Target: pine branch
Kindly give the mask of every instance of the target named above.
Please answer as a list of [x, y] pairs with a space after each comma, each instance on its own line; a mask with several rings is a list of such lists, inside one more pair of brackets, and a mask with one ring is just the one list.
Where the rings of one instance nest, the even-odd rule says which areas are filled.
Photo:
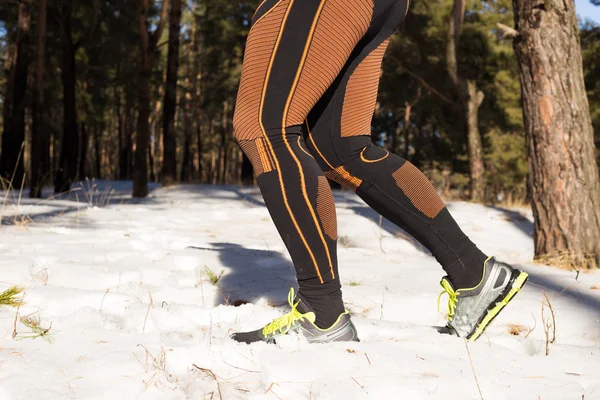
[[19, 299], [16, 297], [23, 292], [24, 288], [20, 286], [14, 286], [0, 293], [0, 305], [4, 305], [16, 307], [20, 305], [22, 301], [22, 297]]

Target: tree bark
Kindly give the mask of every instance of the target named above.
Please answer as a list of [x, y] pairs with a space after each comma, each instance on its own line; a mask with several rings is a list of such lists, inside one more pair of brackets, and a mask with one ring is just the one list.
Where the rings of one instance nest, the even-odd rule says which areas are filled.
[[65, 1], [62, 7], [62, 47], [63, 51], [62, 64], [63, 101], [63, 135], [61, 145], [60, 160], [55, 182], [55, 193], [61, 193], [69, 190], [77, 175], [77, 158], [79, 146], [79, 140], [76, 101], [76, 83], [75, 48], [72, 35], [72, 6], [71, 2]]
[[150, 35], [148, 32], [148, 0], [140, 0], [140, 11], [139, 22], [140, 44], [141, 55], [138, 85], [138, 116], [136, 146], [134, 168], [133, 197], [146, 197], [148, 193], [147, 180], [148, 180], [147, 151], [149, 143], [149, 125], [150, 105], [149, 90], [151, 70], [150, 53]]
[[139, 14], [138, 25], [140, 37], [140, 43], [141, 57], [139, 65], [138, 98], [138, 114], [135, 159], [133, 178], [133, 191], [132, 195], [135, 197], [146, 197], [148, 194], [148, 167], [147, 154], [149, 146], [150, 89], [150, 84], [154, 54], [156, 50], [156, 44], [162, 33], [165, 25], [168, 0], [163, 0], [160, 20], [158, 26], [152, 35], [148, 32], [149, 24], [148, 20], [149, 6], [149, 0], [139, 0]]
[[30, 197], [35, 198], [40, 198], [42, 194], [43, 178], [43, 172], [46, 171], [43, 160], [48, 158], [48, 147], [43, 146], [48, 142], [44, 139], [47, 135], [44, 126], [43, 100], [44, 84], [44, 73], [46, 26], [46, 10], [47, 0], [39, 0], [39, 10], [37, 22], [36, 68], [35, 73], [35, 80], [33, 90], [32, 113], [32, 119], [31, 164]]
[[184, 136], [183, 155], [182, 159], [181, 180], [183, 182], [189, 182], [192, 180], [193, 162], [191, 151], [192, 149], [192, 129], [193, 129], [190, 116], [189, 105], [186, 104], [186, 108], [184, 112]]
[[95, 160], [96, 176], [98, 179], [102, 179], [103, 175], [102, 166], [102, 160], [101, 141], [102, 137], [101, 136], [101, 132], [97, 132], [94, 136], [94, 147], [96, 158]]
[[464, 20], [465, 8], [466, 0], [455, 0], [450, 20], [446, 53], [447, 63], [447, 67], [450, 78], [457, 91], [467, 127], [467, 138], [469, 165], [469, 172], [471, 184], [471, 200], [475, 202], [483, 202], [485, 199], [485, 170], [483, 158], [482, 141], [478, 125], [478, 111], [483, 99], [483, 92], [477, 90], [476, 82], [471, 80], [466, 79], [460, 75], [458, 68], [457, 56], [460, 37]]
[[600, 189], [590, 113], [584, 84], [581, 51], [576, 16], [573, 2], [552, 0], [541, 1], [513, 0], [516, 29], [518, 33], [514, 45], [519, 64], [524, 119], [527, 141], [530, 172], [530, 189], [534, 219], [535, 258], [546, 259], [550, 262], [565, 261], [572, 266], [598, 266], [600, 258]]
[[13, 80], [11, 89], [12, 93], [12, 100], [10, 106], [10, 117], [4, 127], [4, 132], [2, 136], [2, 152], [0, 156], [0, 176], [14, 184], [20, 185], [23, 180], [24, 172], [24, 167], [22, 149], [25, 139], [25, 106], [29, 61], [28, 52], [31, 16], [31, 0], [21, 0], [19, 4], [16, 43], [16, 58], [14, 62], [14, 73], [10, 74]]
[[227, 101], [224, 101], [221, 119], [221, 138], [219, 156], [219, 164], [218, 179], [217, 177], [219, 183], [225, 183], [226, 176], [226, 172], [228, 157], [228, 148], [229, 144], [228, 137], [228, 113], [229, 107]]
[[466, 113], [468, 129], [468, 153], [471, 183], [471, 200], [477, 202], [484, 202], [485, 198], [486, 185], [484, 173], [485, 169], [483, 156], [482, 141], [478, 125], [478, 111], [483, 101], [484, 97], [483, 92], [479, 91], [475, 81], [467, 79], [466, 83], [468, 96], [467, 97]]
[[11, 39], [15, 40], [17, 38], [12, 38], [9, 32], [7, 30], [6, 41], [6, 60], [4, 64], [6, 84], [5, 85], [5, 91], [3, 101], [3, 132], [9, 132], [10, 128], [12, 112], [12, 106], [13, 92], [15, 68], [16, 52], [16, 46], [11, 46]]
[[196, 128], [197, 143], [198, 163], [198, 168], [196, 172], [201, 182], [204, 183], [204, 178], [203, 180], [204, 175], [203, 160], [203, 153], [204, 149], [203, 144], [203, 138], [202, 131], [204, 126], [202, 118], [198, 118]]
[[87, 126], [86, 122], [82, 122], [81, 127], [81, 146], [79, 154], [79, 168], [78, 173], [79, 179], [84, 179], [87, 177], [87, 173], [86, 169], [88, 152], [89, 138], [88, 126]]
[[181, 0], [171, 0], [171, 7], [169, 21], [169, 43], [164, 104], [163, 132], [164, 142], [163, 165], [163, 185], [173, 185], [177, 180], [177, 164], [176, 149], [175, 126], [175, 115], [177, 103], [177, 89], [179, 58], [179, 43], [181, 12]]

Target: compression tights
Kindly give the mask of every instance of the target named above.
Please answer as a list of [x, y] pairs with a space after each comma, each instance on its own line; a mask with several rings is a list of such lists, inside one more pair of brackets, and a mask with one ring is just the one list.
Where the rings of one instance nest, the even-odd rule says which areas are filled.
[[382, 60], [390, 37], [405, 17], [409, 0], [264, 0], [256, 11], [247, 42], [234, 120], [234, 129], [237, 141], [252, 163], [268, 210], [292, 258], [297, 274], [300, 296], [315, 310], [318, 326], [328, 328], [344, 310], [336, 254], [337, 225], [334, 201], [327, 177], [353, 190], [373, 209], [409, 233], [427, 248], [447, 272], [455, 288], [472, 287], [479, 282], [486, 257], [459, 228], [428, 179], [412, 163], [371, 144], [370, 125], [376, 102]]

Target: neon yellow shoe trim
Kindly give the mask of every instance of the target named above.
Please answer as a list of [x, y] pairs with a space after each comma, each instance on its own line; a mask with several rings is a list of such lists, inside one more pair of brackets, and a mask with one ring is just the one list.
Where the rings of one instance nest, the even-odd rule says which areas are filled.
[[486, 259], [484, 263], [482, 277], [479, 283], [475, 286], [471, 288], [464, 288], [454, 291], [448, 280], [444, 277], [440, 283], [444, 290], [440, 294], [438, 297], [438, 312], [440, 312], [440, 308], [441, 296], [445, 293], [449, 294], [448, 311], [448, 319], [451, 320], [451, 318], [454, 314], [456, 307], [457, 301], [457, 297], [461, 291], [465, 291], [474, 290], [482, 284], [486, 274], [486, 270], [487, 262], [494, 257], [492, 255]]
[[313, 325], [316, 318], [315, 314], [311, 312], [303, 314], [298, 311], [297, 307], [300, 301], [294, 303], [295, 294], [293, 288], [291, 288], [288, 295], [288, 302], [291, 307], [291, 311], [281, 317], [274, 320], [263, 328], [262, 333], [265, 337], [277, 333], [283, 334], [287, 333], [294, 323], [305, 319], [309, 320]]
[[454, 291], [450, 283], [447, 279], [443, 278], [440, 284], [444, 290], [439, 294], [438, 299], [438, 312], [440, 312], [440, 308], [441, 298], [444, 294], [448, 294], [448, 319], [451, 320], [451, 317], [454, 315], [458, 300], [457, 297], [460, 293], [458, 291]]
[[500, 301], [494, 308], [490, 310], [471, 336], [468, 341], [472, 342], [476, 340], [483, 332], [487, 326], [495, 317], [511, 300], [520, 290], [523, 286], [528, 277], [528, 274], [522, 271], [515, 281], [511, 289], [505, 298]]

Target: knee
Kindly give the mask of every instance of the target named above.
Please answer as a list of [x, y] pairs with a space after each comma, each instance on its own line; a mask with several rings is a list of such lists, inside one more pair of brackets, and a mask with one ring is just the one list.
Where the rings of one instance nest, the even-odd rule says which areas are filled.
[[348, 144], [340, 149], [336, 148], [340, 158], [340, 162], [329, 166], [324, 172], [328, 178], [351, 190], [355, 190], [362, 184], [365, 179], [372, 180], [384, 170], [389, 170], [394, 167], [398, 167], [405, 161], [397, 157], [390, 157], [390, 152], [375, 145], [369, 140], [356, 141]]
[[249, 113], [245, 113], [243, 106], [235, 110], [233, 124], [234, 136], [241, 149], [251, 162], [256, 176], [272, 171], [274, 162], [266, 142], [263, 137], [262, 132], [258, 118], [252, 118]]

